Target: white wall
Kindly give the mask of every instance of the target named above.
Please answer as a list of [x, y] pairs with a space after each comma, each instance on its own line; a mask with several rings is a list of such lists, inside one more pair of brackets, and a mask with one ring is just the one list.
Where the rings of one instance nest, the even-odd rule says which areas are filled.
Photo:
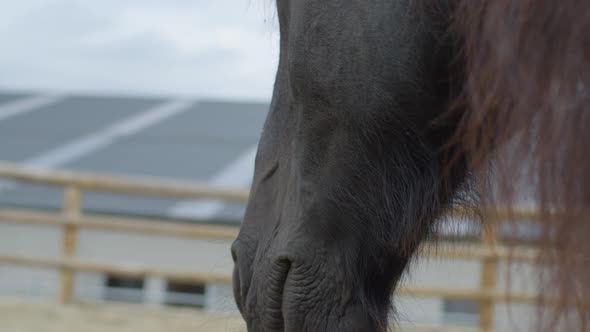
[[[81, 230], [78, 234], [77, 258], [84, 261], [109, 263], [206, 273], [231, 274], [233, 265], [229, 251], [231, 240], [206, 240], [94, 230]], [[423, 259], [413, 264], [409, 274], [405, 276], [402, 285], [409, 287], [447, 287], [459, 289], [477, 289], [480, 277], [479, 262], [464, 260]], [[0, 223], [0, 254], [12, 254], [37, 257], [58, 258], [61, 252], [61, 232], [56, 228], [50, 227], [17, 225]], [[57, 298], [59, 275], [55, 270], [5, 266], [0, 265], [0, 295], [10, 295]], [[399, 296], [394, 299], [400, 322], [446, 324], [442, 298], [422, 298], [410, 296]], [[102, 300], [106, 276], [97, 273], [76, 273], [74, 297], [80, 299]], [[496, 327], [528, 326], [534, 313], [527, 306], [515, 305], [508, 306], [499, 304], [495, 308]], [[207, 310], [216, 311], [237, 312], [230, 284], [208, 284], [206, 290]], [[144, 281], [144, 300], [151, 305], [160, 305], [163, 300], [166, 284], [165, 279], [149, 278]], [[532, 268], [526, 265], [512, 265], [512, 269], [521, 273], [524, 277], [512, 279], [511, 290], [518, 293], [535, 289]], [[507, 286], [505, 275], [506, 265], [501, 263], [497, 280], [501, 290]]]
[[[82, 261], [117, 264], [134, 267], [146, 267], [191, 272], [224, 274], [231, 275], [233, 264], [229, 249], [232, 241], [224, 240], [202, 240], [198, 239], [124, 233], [96, 230], [79, 230], [77, 239], [76, 258]], [[61, 231], [55, 227], [35, 226], [0, 223], [0, 254], [47, 258], [59, 258], [61, 254]], [[0, 295], [43, 297], [56, 297], [59, 289], [59, 273], [52, 269], [41, 269], [0, 265]], [[75, 299], [102, 300], [104, 295], [105, 276], [98, 273], [79, 272], [75, 274], [74, 295]], [[212, 308], [236, 311], [230, 285], [213, 284], [207, 286], [207, 301]], [[155, 306], [163, 301], [166, 284], [165, 280], [157, 278], [148, 278], [144, 282], [144, 299]]]

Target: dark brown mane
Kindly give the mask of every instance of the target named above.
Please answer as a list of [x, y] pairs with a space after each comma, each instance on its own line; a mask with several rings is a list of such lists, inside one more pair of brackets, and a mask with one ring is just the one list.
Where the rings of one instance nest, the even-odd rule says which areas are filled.
[[[590, 2], [574, 0], [500, 0], [486, 1], [458, 0], [453, 30], [461, 38], [461, 54], [467, 68], [466, 83], [459, 105], [464, 113], [455, 142], [461, 146], [475, 168], [483, 169], [491, 155], [497, 159], [496, 195], [483, 195], [483, 201], [498, 200], [510, 209], [514, 207], [522, 183], [533, 185], [533, 196], [539, 205], [543, 227], [543, 255], [559, 255], [558, 268], [544, 277], [546, 289], [556, 289], [559, 298], [558, 309], [552, 311], [555, 315], [544, 315], [539, 327], [553, 332], [568, 309], [574, 308], [576, 330], [588, 331], [590, 319], [590, 212]], [[501, 153], [497, 146], [508, 141], [509, 148]], [[522, 171], [522, 162], [526, 161], [526, 170]], [[556, 295], [543, 292], [548, 298]], [[492, 192], [487, 187], [481, 193]], [[559, 218], [550, 217], [558, 212]]]

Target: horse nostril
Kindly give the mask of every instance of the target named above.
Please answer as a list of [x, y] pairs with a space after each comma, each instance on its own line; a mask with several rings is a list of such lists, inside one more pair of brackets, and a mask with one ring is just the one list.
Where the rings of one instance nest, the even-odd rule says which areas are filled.
[[267, 317], [265, 321], [267, 330], [277, 331], [281, 331], [284, 329], [283, 310], [282, 306], [285, 294], [285, 288], [288, 276], [291, 269], [291, 262], [286, 259], [280, 259], [272, 266], [268, 276], [269, 276], [269, 281], [267, 285]]
[[235, 301], [239, 311], [242, 312], [243, 308], [243, 304], [242, 302], [243, 300], [241, 292], [242, 291], [241, 282], [242, 282], [240, 278], [239, 268], [235, 265], [233, 270], [232, 281], [232, 286], [233, 290], [234, 298]]

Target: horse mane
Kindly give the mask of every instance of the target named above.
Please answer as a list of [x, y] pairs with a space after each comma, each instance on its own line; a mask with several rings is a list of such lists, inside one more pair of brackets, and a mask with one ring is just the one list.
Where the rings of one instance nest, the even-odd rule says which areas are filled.
[[[565, 326], [565, 330], [588, 331], [590, 323], [590, 2], [575, 0], [491, 0], [487, 1], [457, 0], [450, 34], [459, 37], [459, 60], [465, 65], [464, 88], [449, 112], [460, 112], [461, 118], [453, 144], [459, 147], [483, 180], [490, 170], [490, 159], [494, 160], [494, 174], [492, 187], [482, 181], [478, 194], [482, 205], [499, 203], [509, 211], [514, 211], [521, 198], [523, 185], [532, 188], [530, 193], [540, 213], [539, 220], [542, 230], [540, 256], [555, 258], [555, 269], [543, 269], [541, 296], [543, 304], [537, 330], [552, 331]], [[550, 298], [556, 298], [558, 302], [550, 302]]]

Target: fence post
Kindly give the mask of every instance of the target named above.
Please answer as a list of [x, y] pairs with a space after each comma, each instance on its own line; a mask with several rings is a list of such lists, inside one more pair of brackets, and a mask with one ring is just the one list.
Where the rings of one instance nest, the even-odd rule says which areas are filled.
[[[496, 277], [498, 257], [494, 255], [490, 255], [481, 259], [480, 290], [486, 294], [492, 294], [496, 288]], [[493, 298], [487, 297], [479, 301], [479, 324], [481, 330], [487, 332], [492, 330], [494, 322], [494, 306], [495, 302]], [[493, 249], [496, 244], [497, 238], [497, 221], [493, 219], [490, 220], [482, 226], [480, 235], [482, 247], [486, 249]]]
[[[70, 220], [79, 216], [81, 212], [81, 193], [79, 188], [74, 185], [69, 185], [64, 188], [63, 203], [63, 215], [66, 220]], [[76, 239], [77, 227], [72, 223], [66, 222], [63, 230], [62, 247], [62, 258], [65, 260], [71, 259], [75, 256], [76, 246]], [[73, 292], [73, 281], [74, 271], [68, 266], [61, 267], [59, 300], [61, 304], [66, 304], [71, 301]]]

